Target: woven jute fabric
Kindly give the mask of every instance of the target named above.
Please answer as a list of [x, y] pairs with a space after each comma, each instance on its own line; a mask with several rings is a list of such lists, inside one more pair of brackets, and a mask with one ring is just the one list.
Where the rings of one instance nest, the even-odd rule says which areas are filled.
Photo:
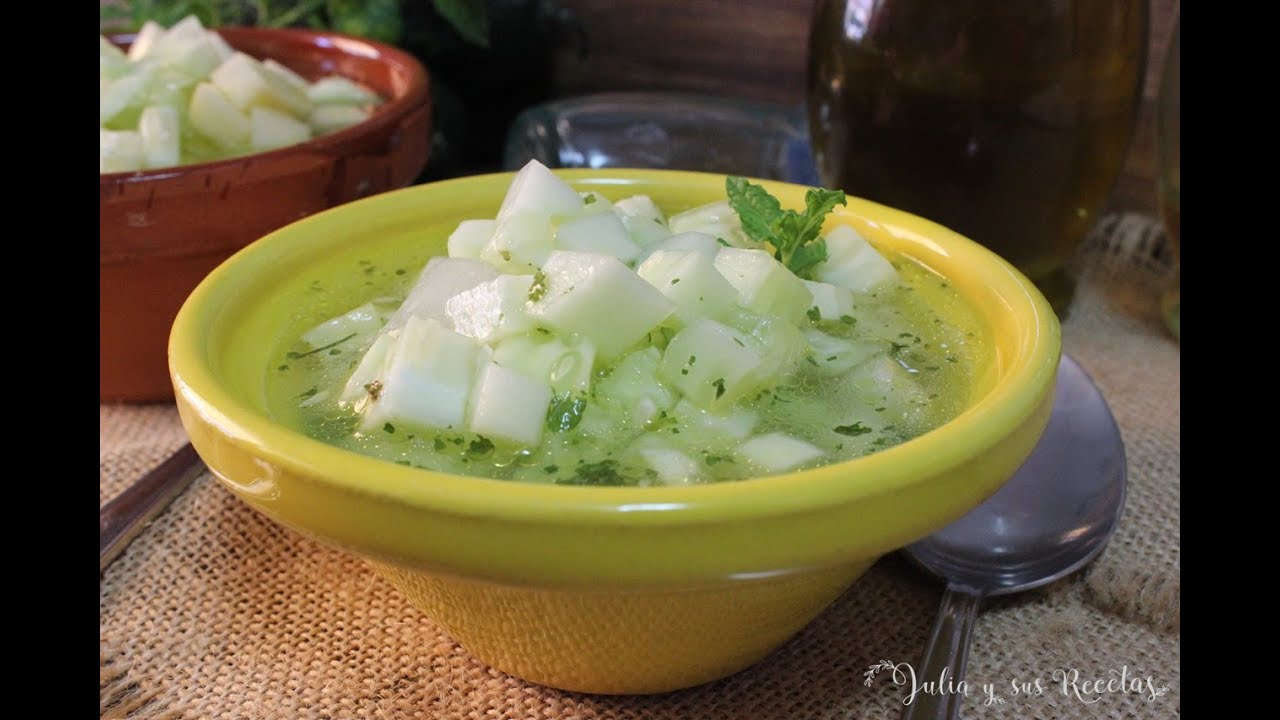
[[[941, 594], [941, 584], [894, 554], [883, 559], [800, 634], [759, 664], [728, 678], [691, 689], [653, 696], [598, 696], [559, 691], [521, 681], [482, 665], [359, 560], [283, 529], [250, 510], [206, 473], [134, 542], [100, 580], [100, 708], [102, 718], [193, 720], [198, 718], [447, 719], [559, 718], [589, 720], [897, 718], [912, 690], [876, 664], [918, 665]], [[1075, 259], [1081, 283], [1064, 324], [1065, 348], [1093, 378], [1110, 404], [1126, 443], [1129, 489], [1123, 521], [1107, 549], [1085, 570], [1041, 589], [986, 601], [976, 624], [966, 681], [965, 717], [1034, 719], [1171, 718], [1180, 717], [1180, 352], [1160, 320], [1157, 297], [1172, 273], [1164, 236], [1152, 218], [1128, 214], [1103, 217]], [[173, 406], [102, 406], [100, 502], [104, 502], [186, 442]], [[919, 692], [962, 692], [965, 688], [943, 687]], [[988, 688], [1004, 702], [987, 702]]]

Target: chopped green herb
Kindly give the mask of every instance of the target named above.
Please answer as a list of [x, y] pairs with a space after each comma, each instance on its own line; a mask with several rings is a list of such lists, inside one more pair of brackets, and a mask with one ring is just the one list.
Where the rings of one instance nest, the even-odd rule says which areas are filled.
[[674, 285], [680, 282], [680, 278], [674, 278], [670, 281], [670, 285]]
[[839, 356], [835, 355], [831, 355], [826, 358], [826, 362], [831, 362], [837, 360]]
[[690, 367], [696, 363], [696, 356], [691, 354], [687, 363]]
[[873, 429], [860, 422], [856, 422], [851, 425], [836, 426], [833, 431], [841, 435], [852, 436], [857, 436], [873, 432]]
[[716, 389], [715, 397], [718, 399], [723, 396], [726, 390], [725, 387], [725, 382], [724, 378], [718, 378], [712, 382]]
[[440, 437], [435, 437], [433, 443], [433, 447], [436, 452], [441, 451], [445, 449], [446, 445], [444, 441]]
[[735, 336], [731, 336], [734, 342], [738, 344], [739, 346], [744, 347], [745, 347], [745, 345], [739, 338]]
[[732, 463], [736, 461], [731, 456], [723, 455], [711, 455], [709, 454], [703, 459], [708, 466], [712, 466], [722, 462]]
[[596, 202], [597, 198], [594, 194], [588, 192], [583, 199], [584, 205], [590, 205]]
[[559, 469], [558, 465], [552, 464], [544, 467], [543, 469], [545, 473], [549, 474], [553, 474], [558, 473]]
[[547, 291], [546, 276], [542, 270], [539, 270], [534, 273], [533, 279], [528, 294], [528, 300], [531, 302], [536, 302], [542, 299], [545, 295]]
[[819, 306], [813, 306], [805, 312], [810, 321], [816, 323], [821, 321], [821, 312]]
[[574, 479], [578, 484], [591, 485], [623, 485], [626, 479], [618, 472], [617, 461], [613, 459], [605, 459], [600, 461], [591, 463], [581, 463], [575, 468]]
[[546, 416], [546, 428], [553, 432], [564, 432], [575, 428], [581, 421], [587, 402], [581, 395], [567, 391], [560, 395], [553, 397]]
[[390, 422], [384, 423], [383, 429], [386, 433], [391, 434], [395, 434], [395, 426]]
[[499, 251], [500, 257], [505, 261], [510, 261], [512, 258], [510, 251], [505, 249]]
[[378, 379], [364, 385], [363, 387], [372, 400], [378, 400], [383, 387], [382, 383]]
[[843, 315], [839, 318], [841, 322], [847, 325], [856, 325], [857, 319], [849, 315]]
[[494, 445], [492, 441], [483, 436], [478, 436], [476, 440], [471, 441], [467, 451], [469, 455], [476, 457], [483, 457], [491, 454], [494, 450]]
[[309, 398], [317, 394], [318, 388], [313, 386], [307, 390], [301, 393], [297, 397], [300, 399], [304, 399]]
[[355, 337], [357, 333], [352, 333], [344, 337], [327, 345], [302, 353], [291, 351], [286, 354], [287, 359], [299, 359], [324, 351], [329, 350]]
[[727, 247], [731, 247], [730, 243], [729, 243], [722, 237], [717, 236], [716, 241], [721, 245]]

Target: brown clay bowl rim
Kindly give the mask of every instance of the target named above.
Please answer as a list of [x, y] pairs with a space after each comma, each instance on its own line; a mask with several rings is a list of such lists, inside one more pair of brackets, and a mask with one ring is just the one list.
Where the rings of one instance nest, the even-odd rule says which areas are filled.
[[[291, 155], [314, 153], [324, 155], [341, 154], [341, 147], [362, 136], [390, 130], [404, 117], [421, 106], [429, 105], [430, 77], [424, 65], [407, 51], [385, 43], [334, 31], [293, 28], [267, 28], [228, 26], [209, 29], [217, 32], [236, 50], [243, 41], [296, 43], [323, 48], [336, 48], [346, 55], [380, 59], [386, 64], [407, 70], [408, 86], [404, 92], [380, 104], [369, 118], [355, 125], [292, 145], [268, 151], [240, 155], [212, 161], [145, 170], [100, 174], [100, 187], [129, 183], [153, 182], [185, 174], [212, 171], [237, 166], [249, 161], [266, 161]], [[137, 35], [132, 33], [107, 35], [114, 44], [127, 46]]]

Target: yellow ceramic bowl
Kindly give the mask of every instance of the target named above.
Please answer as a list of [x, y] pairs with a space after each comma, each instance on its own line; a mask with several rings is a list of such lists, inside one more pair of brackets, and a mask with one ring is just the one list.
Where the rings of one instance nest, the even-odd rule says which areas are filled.
[[[884, 251], [912, 256], [949, 279], [973, 308], [994, 351], [980, 372], [970, 407], [956, 419], [914, 440], [863, 458], [812, 470], [706, 486], [606, 488], [523, 484], [440, 474], [379, 461], [318, 442], [275, 421], [266, 406], [264, 385], [288, 333], [297, 331], [307, 278], [360, 257], [420, 266], [430, 254], [443, 254], [446, 237], [461, 219], [494, 216], [513, 175], [496, 174], [422, 185], [363, 199], [294, 223], [245, 248], [212, 272], [191, 295], [175, 320], [170, 342], [170, 368], [181, 418], [197, 451], [223, 484], [251, 506], [284, 525], [366, 559], [477, 658], [513, 675], [557, 688], [598, 693], [650, 693], [686, 687], [728, 675], [759, 660], [807, 624], [880, 557], [949, 523], [984, 500], [1012, 475], [1035, 445], [1048, 419], [1060, 349], [1060, 325], [1046, 301], [1019, 272], [980, 246], [931, 222], [854, 197], [836, 213]], [[672, 211], [723, 198], [724, 176], [689, 172], [608, 169], [559, 172], [579, 190], [594, 189], [613, 199], [642, 192]], [[786, 207], [803, 207], [804, 187], [765, 182]]]

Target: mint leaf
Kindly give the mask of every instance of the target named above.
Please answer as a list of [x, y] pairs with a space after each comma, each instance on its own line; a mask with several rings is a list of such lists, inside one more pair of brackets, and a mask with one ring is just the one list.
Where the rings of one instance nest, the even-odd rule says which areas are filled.
[[754, 241], [773, 246], [775, 258], [800, 278], [811, 279], [815, 266], [828, 258], [825, 242], [820, 236], [825, 217], [838, 205], [847, 204], [844, 191], [813, 188], [806, 193], [804, 214], [798, 213], [794, 210], [782, 210], [780, 203], [762, 186], [753, 184], [741, 177], [731, 176], [726, 179], [726, 190], [730, 205], [738, 215], [744, 232]]

